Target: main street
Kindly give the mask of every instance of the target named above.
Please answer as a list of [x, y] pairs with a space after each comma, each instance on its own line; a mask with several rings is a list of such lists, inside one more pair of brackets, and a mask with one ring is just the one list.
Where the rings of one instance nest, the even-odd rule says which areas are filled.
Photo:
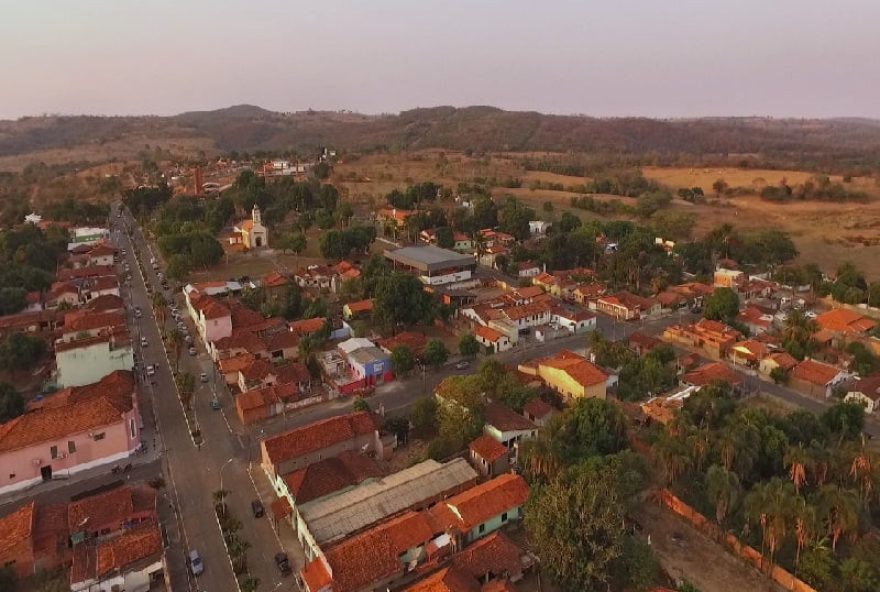
[[[198, 347], [198, 355], [192, 358], [184, 351], [180, 360], [180, 371], [191, 373], [199, 384], [191, 404], [203, 441], [196, 445], [177, 393], [170, 362], [163, 348], [160, 330], [145, 283], [150, 283], [154, 292], [161, 291], [160, 282], [150, 264], [151, 250], [140, 229], [131, 218], [126, 218], [133, 237], [122, 233], [119, 247], [126, 250], [132, 277], [130, 306], [143, 310], [134, 333], [138, 344], [142, 335], [148, 343], [139, 356], [142, 370], [146, 365], [156, 364], [158, 369], [146, 389], [152, 397], [158, 425], [161, 431], [166, 480], [180, 522], [183, 553], [197, 548], [205, 564], [205, 572], [196, 582], [188, 581], [190, 590], [237, 591], [237, 586], [213, 510], [213, 492], [221, 488], [229, 491], [227, 506], [243, 525], [239, 536], [254, 546], [248, 555], [250, 574], [260, 579], [260, 590], [294, 589], [293, 578], [282, 579], [274, 566], [274, 553], [280, 548], [267, 516], [256, 520], [251, 514], [250, 501], [258, 496], [248, 472], [251, 462], [257, 460], [236, 417], [230, 399], [221, 395], [222, 410], [211, 408], [211, 385], [201, 383], [198, 378], [202, 372], [213, 375], [211, 362], [190, 325], [189, 331]], [[134, 256], [136, 248], [143, 264], [143, 279]], [[168, 329], [175, 322], [168, 316]], [[181, 581], [178, 567], [173, 570]]]

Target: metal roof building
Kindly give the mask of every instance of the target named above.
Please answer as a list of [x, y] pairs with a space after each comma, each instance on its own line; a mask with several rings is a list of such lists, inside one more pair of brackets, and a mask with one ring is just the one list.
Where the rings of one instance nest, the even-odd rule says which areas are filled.
[[363, 484], [346, 492], [302, 506], [300, 510], [301, 524], [303, 521], [314, 544], [321, 546], [331, 543], [405, 510], [425, 505], [466, 488], [475, 483], [478, 476], [475, 470], [461, 457], [444, 464], [430, 459], [411, 467], [378, 480]]
[[456, 252], [431, 245], [423, 246], [410, 246], [388, 251], [385, 251], [385, 257], [395, 262], [418, 270], [424, 273], [462, 267], [473, 266], [477, 263], [474, 255], [461, 254]]

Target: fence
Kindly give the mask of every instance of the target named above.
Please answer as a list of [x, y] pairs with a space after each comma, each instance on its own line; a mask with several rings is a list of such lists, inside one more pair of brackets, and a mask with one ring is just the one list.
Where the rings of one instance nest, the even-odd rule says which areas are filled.
[[703, 533], [717, 541], [724, 543], [729, 550], [770, 577], [783, 588], [792, 592], [819, 592], [780, 566], [772, 565], [760, 552], [738, 540], [736, 536], [730, 533], [723, 533], [719, 527], [668, 490], [663, 489], [657, 492], [657, 499], [672, 511], [686, 519]]

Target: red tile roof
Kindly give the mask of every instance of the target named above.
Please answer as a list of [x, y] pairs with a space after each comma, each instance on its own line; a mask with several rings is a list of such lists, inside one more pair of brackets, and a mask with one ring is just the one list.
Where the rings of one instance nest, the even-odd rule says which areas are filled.
[[91, 310], [78, 310], [65, 315], [64, 320], [64, 330], [65, 334], [93, 330], [108, 327], [125, 326], [125, 319], [123, 313], [118, 311], [97, 313]]
[[373, 299], [366, 299], [359, 301], [353, 302], [346, 305], [351, 314], [355, 314], [368, 312], [373, 309]]
[[508, 449], [495, 439], [485, 434], [470, 442], [469, 449], [488, 462], [493, 463], [502, 458], [508, 454]]
[[779, 367], [786, 371], [790, 370], [796, 366], [798, 362], [795, 358], [786, 352], [777, 352], [769, 355], [768, 357], [774, 361]]
[[859, 334], [868, 332], [874, 329], [878, 325], [875, 321], [848, 309], [843, 308], [839, 308], [825, 312], [817, 317], [816, 321], [821, 328], [838, 333]]
[[726, 364], [722, 362], [711, 362], [698, 367], [691, 371], [686, 373], [683, 377], [684, 382], [700, 387], [716, 381], [722, 381], [727, 382], [733, 385], [741, 383], [742, 379]]
[[837, 367], [810, 359], [806, 359], [795, 366], [791, 373], [792, 377], [820, 386], [825, 386], [830, 382], [842, 371]]
[[485, 411], [485, 423], [503, 432], [511, 431], [536, 430], [536, 425], [523, 416], [515, 412], [510, 408], [500, 403], [492, 402], [487, 405]]
[[500, 531], [496, 532], [478, 541], [467, 547], [452, 558], [452, 565], [474, 578], [482, 580], [487, 574], [492, 574], [497, 577], [507, 573], [510, 577], [522, 573], [521, 557], [523, 553], [521, 548]]
[[0, 426], [0, 452], [15, 450], [41, 443], [59, 440], [70, 435], [82, 433], [121, 422], [123, 413], [132, 409], [133, 402], [130, 391], [127, 397], [109, 395], [101, 393], [73, 396], [69, 403], [58, 405], [48, 405], [28, 412]]
[[313, 452], [327, 448], [336, 444], [375, 432], [376, 426], [370, 413], [364, 412], [359, 412], [333, 417], [298, 428], [277, 436], [264, 440], [263, 445], [271, 462], [277, 464], [306, 455]]
[[262, 282], [262, 287], [279, 287], [287, 285], [289, 282], [286, 277], [279, 273], [273, 271], [263, 277]]
[[232, 315], [229, 309], [211, 296], [202, 294], [190, 295], [190, 301], [194, 309], [200, 312], [205, 319], [217, 319]]
[[538, 397], [534, 397], [527, 402], [524, 406], [523, 411], [529, 415], [536, 418], [541, 419], [554, 411], [553, 407], [542, 399]]
[[603, 383], [608, 379], [608, 375], [602, 369], [588, 361], [584, 357], [569, 351], [565, 350], [559, 352], [556, 356], [538, 360], [539, 364], [564, 371], [581, 386], [588, 387]]
[[508, 473], [476, 486], [436, 504], [427, 511], [428, 519], [431, 524], [433, 532], [441, 532], [452, 529], [465, 533], [496, 516], [525, 504], [529, 494], [529, 487], [523, 478], [519, 475]]
[[301, 338], [296, 334], [290, 331], [281, 331], [271, 336], [266, 339], [266, 348], [270, 351], [274, 351], [298, 347]]
[[475, 329], [475, 336], [479, 337], [489, 342], [494, 343], [505, 337], [504, 334], [488, 326], [478, 325]]
[[398, 347], [403, 346], [408, 347], [413, 353], [418, 354], [422, 352], [427, 344], [427, 337], [421, 333], [410, 331], [404, 331], [394, 336], [377, 340], [377, 346], [391, 352]]
[[434, 533], [421, 513], [407, 512], [325, 550], [325, 556], [332, 569], [332, 592], [354, 592], [365, 589], [402, 571], [403, 567], [399, 556], [413, 547], [427, 543]]
[[462, 570], [453, 566], [448, 566], [422, 580], [404, 589], [405, 592], [481, 592], [481, 587], [475, 578]]
[[304, 504], [345, 488], [356, 485], [367, 479], [381, 477], [383, 472], [380, 466], [374, 461], [365, 455], [354, 451], [346, 451], [338, 456], [325, 459], [307, 466], [284, 476], [284, 480], [290, 493], [298, 505]]
[[145, 559], [154, 557], [158, 559], [163, 553], [163, 543], [161, 533], [157, 524], [151, 523], [131, 530], [124, 534], [100, 545], [97, 550], [97, 575], [100, 577], [116, 570], [124, 570], [125, 567]]
[[88, 302], [85, 307], [87, 310], [95, 312], [103, 312], [120, 311], [123, 309], [124, 305], [123, 299], [114, 294], [105, 294], [97, 297]]
[[23, 541], [31, 538], [34, 526], [36, 509], [35, 502], [31, 501], [26, 505], [15, 511], [0, 518], [0, 557], [5, 557], [5, 553], [13, 549]]
[[303, 336], [320, 331], [323, 327], [326, 320], [327, 319], [320, 317], [309, 319], [304, 319], [289, 323], [289, 330], [298, 335]]
[[256, 358], [252, 353], [247, 352], [228, 358], [224, 358], [219, 361], [219, 367], [222, 374], [238, 373], [242, 369], [251, 365]]
[[247, 352], [255, 355], [265, 353], [267, 349], [265, 342], [257, 335], [245, 329], [235, 329], [230, 336], [224, 337], [214, 342], [214, 347], [219, 351], [227, 351], [237, 349], [243, 349]]
[[136, 512], [154, 511], [156, 504], [156, 494], [155, 490], [145, 487], [136, 488], [125, 486], [69, 503], [67, 510], [67, 524], [71, 533], [98, 530], [112, 524], [121, 523]]

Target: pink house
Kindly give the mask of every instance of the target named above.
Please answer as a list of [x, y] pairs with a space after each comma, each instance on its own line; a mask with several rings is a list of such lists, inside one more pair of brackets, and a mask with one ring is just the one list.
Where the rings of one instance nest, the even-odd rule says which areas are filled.
[[232, 313], [228, 307], [211, 296], [205, 295], [194, 289], [185, 293], [189, 313], [195, 323], [203, 342], [207, 345], [232, 335]]
[[142, 424], [136, 396], [132, 372], [119, 370], [112, 373], [96, 383], [79, 387], [69, 388], [54, 394], [33, 406], [23, 415], [0, 426], [0, 494], [34, 485], [60, 474], [65, 476], [100, 465], [119, 461], [127, 457], [140, 446], [140, 432]]

